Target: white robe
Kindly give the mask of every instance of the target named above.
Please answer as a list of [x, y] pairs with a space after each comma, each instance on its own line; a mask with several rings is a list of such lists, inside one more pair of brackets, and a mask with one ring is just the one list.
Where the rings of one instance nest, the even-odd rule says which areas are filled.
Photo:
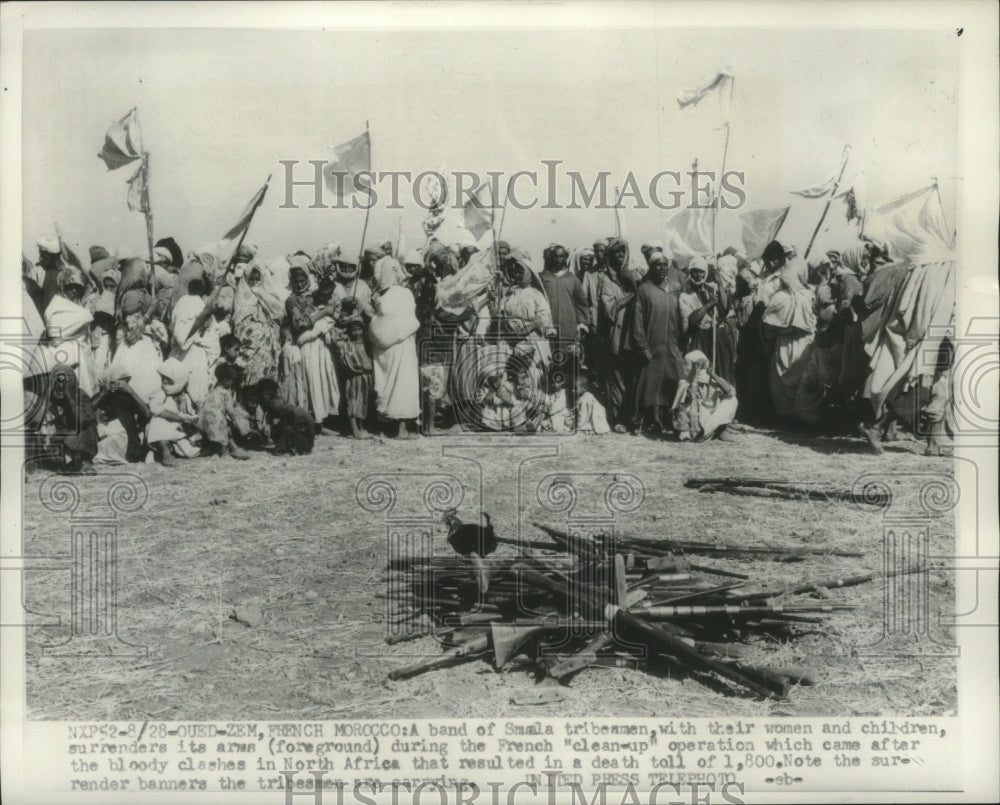
[[374, 372], [373, 383], [376, 396], [376, 409], [383, 417], [396, 420], [415, 419], [420, 414], [419, 385], [419, 369], [415, 335], [420, 326], [415, 314], [415, 302], [411, 291], [400, 286], [390, 287], [378, 300], [376, 313], [369, 326], [369, 335], [373, 345]]

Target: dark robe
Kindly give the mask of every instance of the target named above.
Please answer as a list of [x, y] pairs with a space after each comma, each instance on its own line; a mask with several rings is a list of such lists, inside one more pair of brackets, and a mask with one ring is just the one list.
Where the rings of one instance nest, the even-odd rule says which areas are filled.
[[64, 454], [59, 458], [63, 466], [75, 471], [83, 461], [92, 461], [98, 450], [97, 418], [91, 400], [81, 391], [74, 370], [67, 365], [58, 365], [50, 373], [46, 391], [46, 414], [55, 430], [50, 437], [50, 443], [61, 448]]
[[677, 291], [667, 291], [650, 280], [644, 280], [639, 286], [636, 293], [629, 341], [631, 349], [644, 363], [639, 373], [636, 392], [636, 404], [641, 409], [657, 406], [668, 408], [672, 406], [678, 381], [683, 370], [683, 357], [680, 350], [681, 325]]
[[579, 279], [570, 270], [561, 276], [545, 269], [540, 276], [550, 307], [553, 325], [557, 332], [556, 338], [561, 341], [576, 341], [578, 326], [582, 324], [587, 325], [590, 321], [590, 311], [584, 289]]

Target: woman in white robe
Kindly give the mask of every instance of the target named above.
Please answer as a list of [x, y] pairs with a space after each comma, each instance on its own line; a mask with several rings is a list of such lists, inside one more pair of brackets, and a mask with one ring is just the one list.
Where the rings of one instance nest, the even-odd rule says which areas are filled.
[[90, 341], [90, 326], [93, 319], [92, 314], [81, 304], [86, 288], [86, 281], [81, 271], [74, 267], [66, 267], [60, 273], [58, 279], [58, 291], [52, 298], [45, 310], [43, 317], [46, 329], [46, 347], [45, 352], [48, 369], [62, 363], [74, 367], [78, 377], [80, 390], [90, 398], [98, 390], [93, 365], [93, 352]]
[[190, 281], [188, 290], [175, 304], [170, 314], [171, 346], [169, 357], [179, 359], [188, 373], [188, 392], [196, 406], [204, 399], [210, 387], [208, 369], [210, 361], [204, 344], [201, 340], [201, 325], [207, 320], [203, 315], [206, 305], [200, 294], [202, 287], [201, 282], [196, 279]]
[[415, 336], [419, 328], [414, 297], [408, 289], [397, 284], [390, 287], [383, 293], [373, 297], [374, 315], [369, 326], [369, 337], [373, 346], [374, 384], [377, 411], [381, 418], [397, 422], [397, 436], [407, 436], [405, 421], [416, 419], [420, 412], [418, 359]]

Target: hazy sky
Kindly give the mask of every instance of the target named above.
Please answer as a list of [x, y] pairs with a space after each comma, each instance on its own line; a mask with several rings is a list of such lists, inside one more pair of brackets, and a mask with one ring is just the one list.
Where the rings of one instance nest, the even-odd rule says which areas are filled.
[[[854, 146], [843, 187], [856, 186], [861, 203], [877, 204], [939, 180], [948, 220], [954, 222], [957, 152], [957, 46], [954, 30], [912, 31], [769, 29], [681, 29], [650, 26], [647, 30], [435, 31], [76, 30], [30, 31], [25, 34], [23, 103], [24, 249], [34, 259], [34, 242], [59, 222], [69, 242], [146, 250], [143, 220], [124, 205], [131, 166], [109, 173], [96, 155], [109, 125], [136, 105], [151, 163], [151, 191], [156, 237], [174, 235], [185, 250], [220, 238], [267, 175], [273, 172], [272, 189], [249, 234], [267, 256], [338, 240], [351, 251], [361, 242], [362, 210], [308, 210], [309, 190], [296, 190], [300, 210], [278, 209], [284, 197], [280, 159], [328, 159], [332, 147], [371, 127], [374, 169], [385, 170], [544, 171], [542, 159], [557, 159], [588, 177], [610, 170], [613, 184], [632, 170], [642, 187], [660, 170], [719, 169], [724, 137], [719, 99], [711, 96], [696, 107], [679, 111], [675, 95], [728, 64], [736, 75], [727, 168], [745, 172], [746, 209], [793, 205], [782, 237], [805, 247], [823, 203], [798, 199], [787, 190], [821, 183], [836, 171], [844, 144]], [[577, 246], [614, 231], [611, 210], [510, 210], [502, 234], [536, 253], [552, 239]], [[368, 240], [395, 234], [400, 214], [408, 245], [423, 245], [422, 211], [411, 202], [405, 212], [373, 208]], [[637, 243], [658, 237], [669, 212], [624, 210], [624, 233]], [[740, 243], [738, 211], [720, 213], [718, 247]], [[827, 240], [843, 237], [843, 205], [834, 202]]]

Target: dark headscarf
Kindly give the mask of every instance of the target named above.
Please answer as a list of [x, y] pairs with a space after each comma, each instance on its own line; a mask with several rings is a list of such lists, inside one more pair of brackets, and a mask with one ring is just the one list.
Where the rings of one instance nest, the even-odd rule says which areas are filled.
[[167, 237], [161, 239], [155, 243], [155, 247], [161, 247], [165, 248], [170, 252], [171, 258], [171, 266], [179, 269], [184, 263], [182, 250], [176, 241], [171, 237]]
[[106, 259], [110, 256], [110, 254], [107, 249], [99, 245], [94, 245], [89, 248], [90, 261], [92, 266], [99, 261]]
[[772, 240], [765, 248], [762, 255], [762, 259], [765, 263], [769, 261], [784, 260], [786, 259], [785, 248], [781, 243], [776, 240]]

